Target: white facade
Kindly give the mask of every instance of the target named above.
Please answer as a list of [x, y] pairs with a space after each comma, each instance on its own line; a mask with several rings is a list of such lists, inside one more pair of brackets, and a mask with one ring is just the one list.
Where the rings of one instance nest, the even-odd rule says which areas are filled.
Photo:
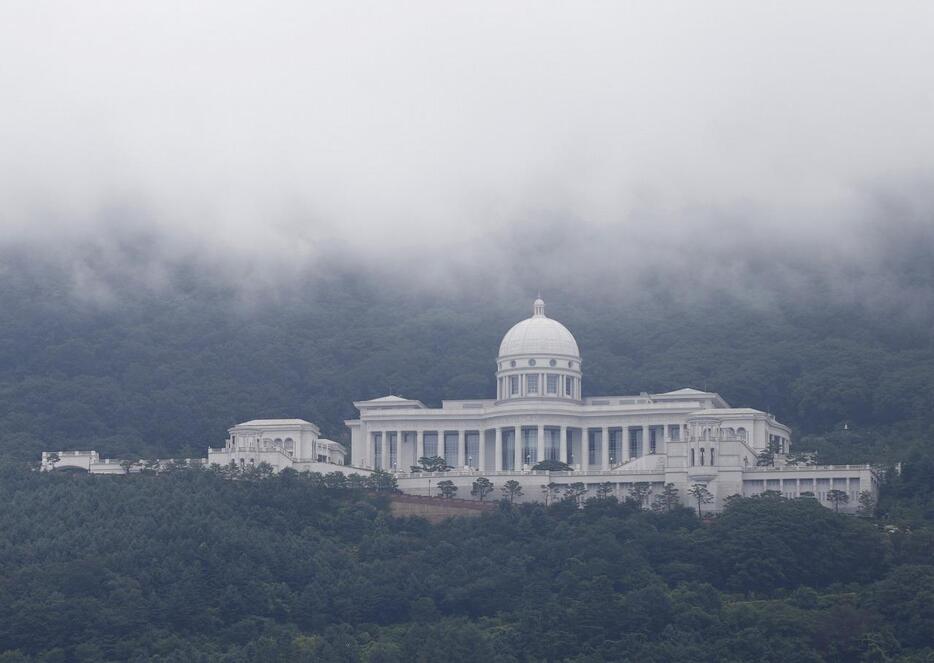
[[[515, 325], [503, 338], [496, 362], [497, 399], [443, 401], [441, 408], [429, 408], [421, 402], [392, 395], [356, 403], [360, 418], [345, 422], [351, 432], [353, 465], [394, 472], [404, 493], [429, 494], [431, 482], [448, 478], [456, 483], [461, 497], [469, 496], [471, 483], [484, 475], [498, 486], [511, 479], [521, 482], [525, 500], [543, 500], [542, 484], [583, 482], [591, 489], [608, 481], [622, 498], [635, 483], [649, 483], [656, 489], [669, 482], [675, 485], [686, 502], [688, 488], [701, 483], [715, 496], [708, 509], [720, 510], [726, 497], [776, 490], [793, 497], [808, 491], [823, 499], [827, 491], [840, 488], [850, 496], [849, 509], [855, 508], [860, 491], [877, 492], [877, 479], [870, 466], [786, 466], [785, 459], [789, 449], [790, 429], [769, 414], [755, 409], [730, 407], [718, 394], [689, 388], [657, 394], [581, 397], [583, 372], [580, 352], [573, 336], [564, 326], [546, 316], [542, 300], [534, 302], [532, 317]], [[421, 456], [443, 456], [454, 471], [432, 475], [408, 471]], [[568, 472], [531, 471], [541, 460], [558, 460], [574, 468]], [[756, 467], [757, 455], [771, 446], [778, 450], [775, 467]]]
[[330, 472], [339, 468], [321, 466], [333, 465], [344, 466], [346, 451], [340, 443], [320, 437], [320, 432], [316, 424], [300, 419], [274, 419], [270, 420], [252, 420], [230, 428], [223, 448], [208, 448], [208, 463], [224, 466], [233, 463], [241, 468], [267, 463], [276, 471], [289, 467], [298, 471]]
[[88, 451], [72, 450], [74, 451], [42, 452], [41, 467], [45, 472], [53, 469], [64, 470], [83, 470], [90, 473], [99, 474], [124, 474], [125, 470], [118, 459], [100, 459], [97, 451]]
[[[185, 459], [186, 464], [210, 466], [214, 464], [224, 467], [233, 464], [242, 470], [266, 463], [276, 472], [289, 468], [299, 471], [326, 473], [345, 470], [346, 449], [340, 443], [320, 437], [319, 429], [315, 424], [301, 419], [250, 420], [230, 428], [223, 448], [208, 448], [208, 458]], [[42, 453], [41, 469], [45, 471], [58, 470], [83, 470], [93, 474], [122, 474], [141, 471], [144, 466], [143, 461], [130, 465], [118, 459], [100, 459], [97, 451], [60, 451]], [[155, 465], [162, 468], [170, 459], [157, 460]], [[369, 474], [368, 470], [353, 469], [352, 473]]]

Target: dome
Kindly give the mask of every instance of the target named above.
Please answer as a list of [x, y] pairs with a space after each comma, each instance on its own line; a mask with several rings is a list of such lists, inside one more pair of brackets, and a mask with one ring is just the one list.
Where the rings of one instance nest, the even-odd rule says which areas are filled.
[[514, 325], [504, 336], [499, 349], [499, 358], [517, 355], [553, 355], [580, 358], [580, 352], [574, 337], [568, 329], [558, 321], [546, 317], [544, 311], [544, 302], [538, 298], [534, 304], [534, 312], [533, 316]]

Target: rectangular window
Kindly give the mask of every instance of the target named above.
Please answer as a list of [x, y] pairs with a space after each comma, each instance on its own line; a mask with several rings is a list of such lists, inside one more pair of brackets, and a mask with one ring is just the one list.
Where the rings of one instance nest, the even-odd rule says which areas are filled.
[[531, 374], [527, 376], [527, 394], [538, 394], [539, 385], [538, 374]]
[[609, 461], [612, 467], [622, 462], [621, 453], [622, 439], [623, 431], [618, 429], [611, 429], [609, 432]]
[[560, 460], [560, 429], [554, 428], [545, 428], [545, 455], [547, 460]]
[[466, 441], [466, 452], [467, 456], [466, 460], [468, 465], [475, 469], [479, 469], [479, 456], [481, 435], [479, 431], [471, 431], [465, 433]]
[[558, 394], [558, 380], [559, 376], [555, 374], [547, 374], [547, 394]]
[[519, 395], [519, 387], [520, 385], [519, 380], [519, 376], [514, 375], [509, 377], [510, 385], [510, 395]]
[[433, 457], [438, 455], [438, 434], [435, 432], [423, 432], [423, 452], [425, 457]]
[[522, 428], [522, 462], [530, 467], [534, 465], [538, 462], [537, 455], [537, 428]]
[[444, 450], [443, 457], [447, 465], [456, 468], [458, 467], [458, 454], [459, 434], [456, 432], [446, 431], [443, 436], [443, 444]]
[[598, 437], [599, 432], [595, 432], [587, 431], [588, 463], [591, 465], [597, 465], [601, 462], [600, 457], [600, 451]]
[[502, 431], [502, 466], [503, 470], [513, 470], [515, 462], [515, 429], [511, 428], [504, 428]]
[[630, 444], [630, 458], [634, 459], [642, 456], [643, 445], [642, 434], [642, 428], [636, 428], [629, 431], [630, 435], [629, 446]]
[[669, 428], [669, 434], [672, 441], [680, 441], [680, 425], [670, 425]]
[[693, 466], [695, 465], [695, 450], [692, 448], [690, 451], [690, 465]]
[[373, 452], [374, 463], [373, 466], [376, 469], [383, 469], [382, 464], [382, 434], [377, 431], [372, 434]]

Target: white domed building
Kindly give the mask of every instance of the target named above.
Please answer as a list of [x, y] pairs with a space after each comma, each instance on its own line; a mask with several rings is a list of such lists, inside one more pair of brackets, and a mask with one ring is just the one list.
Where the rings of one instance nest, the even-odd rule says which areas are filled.
[[[748, 408], [733, 408], [716, 393], [687, 388], [656, 394], [584, 396], [582, 355], [574, 336], [563, 324], [546, 316], [544, 301], [536, 299], [532, 316], [514, 325], [502, 339], [496, 361], [496, 398], [477, 400], [444, 400], [438, 409], [395, 395], [355, 402], [360, 418], [346, 421], [351, 435], [351, 456], [348, 462], [343, 445], [320, 437], [317, 425], [300, 419], [252, 420], [231, 428], [223, 447], [209, 450], [207, 459], [188, 459], [195, 464], [246, 467], [265, 463], [276, 472], [286, 468], [325, 473], [368, 474], [377, 469], [395, 473], [401, 491], [416, 495], [438, 495], [438, 481], [450, 480], [458, 487], [458, 497], [470, 498], [473, 482], [484, 476], [495, 485], [494, 499], [507, 481], [516, 480], [522, 489], [521, 501], [546, 501], [572, 484], [584, 485], [584, 497], [608, 490], [623, 500], [637, 484], [650, 487], [648, 502], [669, 483], [678, 489], [681, 502], [693, 506], [692, 486], [704, 486], [711, 500], [702, 507], [710, 512], [721, 509], [727, 497], [775, 491], [789, 498], [809, 494], [828, 506], [830, 497], [844, 492], [849, 501], [840, 510], [855, 511], [864, 490], [878, 498], [878, 477], [870, 465], [791, 465], [788, 461], [790, 429], [766, 412]], [[116, 459], [100, 459], [96, 451], [61, 451], [42, 453], [42, 470], [119, 474], [138, 470]], [[421, 457], [441, 456], [452, 469], [445, 472], [412, 471]], [[774, 464], [757, 467], [758, 457], [765, 449], [774, 451]]]
[[[714, 500], [703, 508], [718, 511], [727, 497], [777, 491], [791, 498], [808, 492], [824, 502], [832, 489], [847, 493], [852, 511], [862, 490], [877, 494], [877, 477], [869, 466], [791, 466], [786, 464], [791, 429], [766, 412], [748, 408], [733, 408], [716, 393], [687, 388], [656, 394], [583, 396], [583, 358], [574, 336], [563, 324], [546, 316], [543, 300], [534, 301], [532, 316], [515, 324], [503, 337], [496, 360], [496, 399], [443, 401], [440, 408], [429, 408], [420, 401], [393, 395], [355, 403], [360, 418], [346, 421], [352, 436], [351, 466], [395, 472], [401, 491], [413, 494], [437, 494], [437, 482], [448, 478], [458, 486], [458, 497], [470, 497], [471, 486], [480, 475], [489, 478], [497, 488], [512, 478], [522, 484], [524, 500], [544, 500], [543, 484], [583, 483], [592, 495], [598, 486], [608, 484], [622, 500], [636, 484], [649, 484], [657, 495], [665, 484], [674, 484], [686, 504], [692, 499], [686, 492], [694, 485], [704, 485]], [[442, 473], [411, 472], [412, 467], [424, 456], [441, 456], [453, 470]], [[758, 454], [771, 447], [775, 452], [775, 466], [757, 467]], [[558, 461], [570, 467], [564, 471], [534, 469], [542, 461]]]

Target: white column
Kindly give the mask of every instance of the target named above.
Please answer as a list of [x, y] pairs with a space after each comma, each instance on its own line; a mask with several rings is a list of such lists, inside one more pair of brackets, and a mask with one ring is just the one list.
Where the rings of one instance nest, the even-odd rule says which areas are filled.
[[589, 433], [587, 427], [582, 427], [581, 431], [580, 446], [580, 465], [581, 471], [585, 471], [589, 470]]
[[649, 430], [647, 424], [642, 424], [642, 444], [641, 455], [644, 456], [648, 454], [649, 450]]
[[466, 431], [462, 429], [457, 431], [458, 441], [458, 469], [463, 469], [466, 463], [466, 455], [465, 451], [466, 443]]
[[544, 426], [540, 424], [537, 428], [537, 445], [536, 454], [537, 456], [536, 463], [543, 461], [545, 457], [544, 430]]
[[478, 451], [477, 466], [481, 473], [486, 471], [485, 460], [485, 450], [486, 430], [481, 428], [478, 432]]
[[420, 430], [416, 432], [416, 464], [418, 460], [424, 456], [424, 431]]
[[381, 466], [379, 469], [385, 470], [389, 469], [388, 437], [389, 432], [385, 430], [381, 432]]
[[502, 430], [499, 426], [495, 428], [494, 463], [494, 471], [499, 472], [503, 470], [502, 434]]
[[353, 458], [352, 462], [357, 465], [367, 468], [372, 468], [372, 442], [369, 433], [366, 428], [362, 421], [359, 430], [363, 446], [362, 447], [362, 458]]
[[523, 449], [522, 430], [521, 426], [514, 426], [514, 471], [521, 471], [524, 460], [523, 457]]
[[567, 428], [564, 424], [560, 428], [559, 451], [560, 456], [559, 459], [562, 463], [567, 463]]
[[623, 426], [621, 431], [622, 443], [622, 451], [621, 456], [623, 462], [628, 462], [630, 459], [630, 435], [628, 426]]
[[609, 458], [609, 442], [608, 427], [604, 426], [601, 430], [601, 466], [602, 470], [606, 471], [610, 469]]
[[400, 471], [404, 466], [403, 456], [404, 442], [403, 432], [401, 430], [396, 432], [396, 464], [394, 468], [390, 468], [396, 471]]

